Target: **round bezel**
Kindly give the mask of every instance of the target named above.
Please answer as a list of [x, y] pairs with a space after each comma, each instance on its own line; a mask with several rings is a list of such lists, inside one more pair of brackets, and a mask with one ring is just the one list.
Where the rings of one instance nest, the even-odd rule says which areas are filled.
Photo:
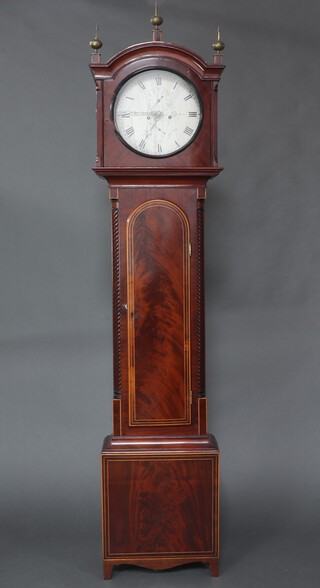
[[[171, 69], [162, 67], [145, 68], [125, 78], [117, 88], [111, 106], [111, 116], [115, 126], [115, 131], [122, 142], [132, 151], [145, 157], [160, 158], [170, 157], [184, 150], [193, 142], [200, 131], [203, 119], [203, 104], [199, 93], [192, 81], [180, 73]], [[120, 114], [117, 111], [126, 91], [132, 89], [132, 84], [136, 80], [141, 89], [137, 104], [145, 107], [145, 111], [138, 111], [122, 110]], [[155, 96], [159, 96], [163, 72], [167, 78], [165, 81], [168, 86], [168, 79], [172, 84], [171, 95], [167, 87], [154, 105], [149, 106], [147, 96], [149, 96], [149, 102], [154, 100]], [[175, 100], [179, 100], [182, 105], [187, 104], [189, 100], [195, 110], [191, 111], [186, 108], [185, 112], [179, 113], [172, 109]], [[138, 115], [145, 115], [145, 128], [134, 128], [132, 121], [137, 118], [134, 113]], [[154, 88], [149, 88], [150, 96], [144, 93], [146, 89], [145, 83], [151, 71], [154, 78]], [[178, 134], [182, 145], [172, 135], [179, 130], [168, 125], [167, 118], [171, 122], [174, 117], [180, 129]], [[152, 146], [147, 147], [147, 141], [155, 128], [155, 133]], [[160, 136], [163, 140], [165, 135], [170, 139], [171, 147], [155, 137]], [[159, 103], [164, 98], [164, 110], [152, 110]], [[157, 126], [160, 120], [163, 125], [167, 124], [165, 132]], [[176, 98], [173, 93], [178, 86], [179, 93]], [[136, 99], [126, 95], [128, 102]], [[122, 122], [125, 118], [126, 127]], [[185, 121], [190, 121], [190, 127]], [[181, 98], [182, 93], [186, 94]], [[184, 82], [179, 85], [180, 81]]]

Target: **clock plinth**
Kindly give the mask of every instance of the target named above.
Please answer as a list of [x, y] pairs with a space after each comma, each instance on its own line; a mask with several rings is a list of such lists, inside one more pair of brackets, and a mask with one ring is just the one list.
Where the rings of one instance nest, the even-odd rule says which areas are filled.
[[210, 565], [212, 575], [218, 575], [219, 551], [219, 453], [217, 443], [212, 435], [189, 437], [139, 437], [127, 438], [110, 436], [105, 439], [102, 451], [102, 475], [104, 562], [105, 580], [111, 576], [113, 566], [125, 563], [159, 570], [195, 562], [202, 562]]
[[207, 181], [220, 173], [217, 156], [217, 86], [224, 67], [220, 64], [209, 65], [194, 53], [172, 44], [152, 42], [126, 49], [106, 63], [91, 63], [91, 70], [97, 87], [97, 157], [94, 172], [107, 180], [112, 208], [114, 374], [113, 433], [105, 439], [102, 450], [102, 513], [104, 578], [109, 579], [114, 565], [131, 564], [159, 570], [194, 562], [208, 563], [212, 575], [219, 575], [219, 451], [216, 439], [207, 431], [207, 402], [205, 390], [204, 253], [204, 207]]

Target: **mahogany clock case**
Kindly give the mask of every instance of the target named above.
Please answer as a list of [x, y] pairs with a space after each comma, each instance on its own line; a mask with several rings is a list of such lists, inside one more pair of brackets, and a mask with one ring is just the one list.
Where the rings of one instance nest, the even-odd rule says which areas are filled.
[[[221, 522], [222, 556], [220, 580], [210, 578], [207, 568], [197, 564], [158, 573], [138, 568], [114, 571], [114, 581], [123, 588], [196, 586], [320, 588], [319, 551], [319, 331], [319, 134], [317, 127], [320, 87], [318, 71], [319, 0], [300, 3], [289, 0], [211, 2], [207, 0], [159, 1], [165, 40], [187, 46], [209, 61], [217, 24], [222, 26], [226, 67], [219, 89], [219, 158], [226, 171], [208, 184], [205, 206], [206, 328], [208, 419], [211, 431], [216, 434], [221, 452]], [[112, 291], [110, 263], [110, 213], [106, 183], [91, 172], [95, 159], [95, 88], [87, 67], [90, 56], [89, 42], [98, 21], [106, 60], [124, 47], [150, 38], [151, 1], [20, 1], [1, 0], [1, 207], [0, 223], [1, 247], [1, 400], [0, 415], [1, 465], [0, 584], [4, 587], [60, 588], [101, 587], [100, 451], [104, 435], [112, 433]]]
[[[154, 176], [156, 170], [165, 175], [172, 174], [176, 176], [198, 175], [202, 174], [208, 178], [211, 174], [215, 175], [213, 168], [218, 168], [217, 153], [217, 87], [224, 65], [210, 65], [193, 52], [170, 43], [158, 42], [160, 43], [143, 43], [126, 49], [118, 54], [106, 64], [100, 63], [92, 64], [91, 69], [97, 86], [97, 155], [95, 171], [107, 178], [119, 171], [121, 176], [128, 175]], [[189, 146], [178, 153], [166, 158], [156, 158], [139, 155], [128, 148], [117, 136], [112, 115], [114, 100], [119, 87], [128, 78], [138, 72], [152, 68], [167, 69], [173, 71], [190, 80], [197, 90], [203, 105], [203, 120], [198, 134]]]
[[[107, 180], [112, 207], [113, 269], [114, 394], [113, 405], [113, 434], [105, 440], [102, 453], [102, 509], [104, 577], [109, 580], [114, 565], [132, 563], [153, 569], [164, 569], [196, 561], [208, 563], [212, 574], [219, 575], [219, 452], [216, 440], [207, 433], [207, 401], [205, 391], [205, 366], [203, 241], [204, 209], [207, 181], [221, 172], [217, 159], [217, 87], [224, 67], [221, 63], [210, 65], [192, 52], [172, 44], [154, 42], [141, 44], [122, 51], [106, 64], [98, 63], [94, 54], [91, 68], [97, 91], [97, 157], [94, 171]], [[202, 120], [192, 140], [180, 151], [164, 157], [148, 157], [133, 150], [119, 137], [113, 116], [114, 102], [120, 90], [132, 75], [155, 69], [175, 72], [191, 81], [201, 103]], [[162, 100], [164, 90], [158, 89], [156, 104]], [[137, 112], [144, 110], [137, 96]], [[158, 108], [166, 109], [164, 102]]]

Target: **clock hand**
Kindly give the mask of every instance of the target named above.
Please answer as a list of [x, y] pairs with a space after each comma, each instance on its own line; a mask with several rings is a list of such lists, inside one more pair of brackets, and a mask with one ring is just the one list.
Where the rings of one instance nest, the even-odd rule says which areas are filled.
[[161, 129], [160, 128], [156, 126], [155, 128], [163, 134], [166, 134], [166, 132]]
[[128, 118], [131, 116], [147, 116], [151, 114], [151, 112], [147, 112], [129, 111], [125, 111], [117, 113], [117, 116]]
[[148, 132], [147, 132], [145, 137], [146, 139], [150, 137], [153, 129], [156, 127], [157, 122], [156, 120], [150, 128]]
[[158, 120], [156, 119], [145, 136], [145, 139], [149, 138], [151, 136], [153, 129], [155, 129], [159, 131], [163, 134], [165, 135], [167, 133], [160, 128], [157, 125]]
[[150, 112], [133, 112], [130, 114], [137, 116], [147, 116], [151, 114]]
[[164, 134], [166, 134], [163, 130], [158, 127], [157, 126], [157, 120], [155, 120], [155, 121], [148, 131], [145, 136], [145, 140], [148, 139], [151, 135], [154, 128], [155, 128], [159, 131]]
[[128, 118], [131, 116], [152, 116], [158, 118], [160, 118], [163, 113], [158, 111], [152, 111], [152, 110], [147, 112], [145, 111], [125, 111], [117, 113], [117, 116], [119, 116], [123, 118]]
[[151, 109], [152, 112], [153, 110], [158, 103], [162, 100], [164, 96], [161, 96], [156, 102], [152, 108]]

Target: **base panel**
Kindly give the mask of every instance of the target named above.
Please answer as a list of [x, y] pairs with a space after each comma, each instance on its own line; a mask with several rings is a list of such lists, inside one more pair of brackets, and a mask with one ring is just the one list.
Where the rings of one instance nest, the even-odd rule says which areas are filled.
[[200, 562], [209, 564], [212, 575], [218, 575], [219, 549], [219, 451], [215, 439], [211, 436], [204, 437], [159, 439], [134, 438], [132, 440], [110, 437], [105, 440], [102, 453], [102, 513], [104, 568], [104, 579], [111, 578], [113, 565], [130, 564], [156, 570], [162, 570], [190, 563]]

